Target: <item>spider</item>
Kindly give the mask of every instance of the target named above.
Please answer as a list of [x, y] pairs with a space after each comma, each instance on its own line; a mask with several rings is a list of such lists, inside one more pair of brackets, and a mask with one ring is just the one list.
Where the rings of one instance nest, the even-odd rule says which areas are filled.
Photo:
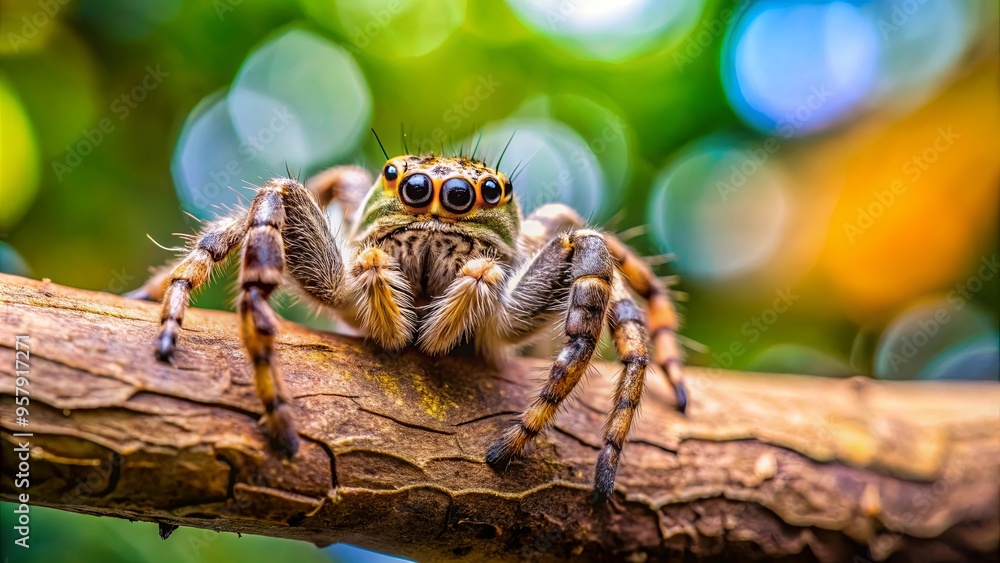
[[[267, 299], [279, 285], [288, 284], [322, 309], [331, 310], [388, 352], [413, 345], [429, 355], [441, 355], [464, 345], [485, 359], [499, 362], [516, 348], [547, 334], [546, 328], [562, 320], [565, 341], [538, 396], [486, 451], [486, 462], [502, 471], [553, 419], [559, 407], [582, 378], [606, 324], [612, 334], [623, 369], [617, 381], [596, 464], [593, 499], [606, 502], [612, 494], [620, 455], [640, 400], [649, 358], [646, 341], [653, 339], [655, 360], [673, 384], [680, 412], [686, 405], [675, 309], [666, 286], [637, 255], [614, 235], [587, 228], [580, 216], [568, 206], [547, 203], [523, 219], [510, 177], [473, 157], [407, 156], [388, 158], [375, 182], [360, 166], [337, 166], [302, 183], [290, 178], [272, 178], [257, 191], [248, 208], [208, 224], [193, 241], [184, 257], [155, 275], [130, 296], [162, 301], [161, 330], [155, 344], [155, 355], [164, 362], [172, 357], [191, 293], [209, 279], [212, 267], [242, 245], [237, 306], [242, 340], [254, 370], [255, 389], [265, 408], [264, 421], [273, 445], [285, 456], [293, 456], [299, 444], [290, 400], [275, 356], [276, 316]], [[323, 211], [333, 201], [345, 208], [347, 243], [338, 244]], [[633, 299], [633, 292], [648, 302], [648, 318]]]

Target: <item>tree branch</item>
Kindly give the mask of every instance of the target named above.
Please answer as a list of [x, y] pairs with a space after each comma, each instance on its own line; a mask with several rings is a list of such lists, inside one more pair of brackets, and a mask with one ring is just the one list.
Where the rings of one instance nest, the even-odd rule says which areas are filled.
[[[1000, 384], [948, 382], [882, 382], [690, 370], [690, 406], [687, 419], [672, 412], [670, 394], [658, 372], [650, 375], [642, 412], [624, 454], [613, 504], [593, 508], [587, 500], [615, 365], [601, 365], [526, 459], [498, 474], [484, 463], [485, 448], [539, 388], [541, 361], [515, 361], [501, 375], [468, 358], [431, 359], [414, 352], [387, 358], [354, 339], [282, 323], [278, 354], [296, 406], [304, 446], [293, 460], [282, 463], [268, 446], [257, 421], [261, 413], [232, 313], [190, 310], [173, 367], [156, 361], [151, 350], [160, 321], [157, 305], [0, 274], [0, 356], [3, 452], [2, 499], [15, 501], [16, 432], [30, 431], [30, 503], [77, 512], [303, 540], [321, 544], [347, 542], [417, 559], [609, 557], [658, 558], [686, 553], [688, 557], [742, 559], [806, 555], [833, 562], [852, 557], [934, 560], [996, 560], [999, 540]], [[30, 410], [28, 429], [15, 425], [15, 335], [28, 335]]]

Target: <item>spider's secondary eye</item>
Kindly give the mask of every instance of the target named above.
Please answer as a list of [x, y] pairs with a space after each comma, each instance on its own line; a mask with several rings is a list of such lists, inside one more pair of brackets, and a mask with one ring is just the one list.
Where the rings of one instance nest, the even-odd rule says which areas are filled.
[[396, 167], [391, 164], [386, 164], [383, 174], [384, 178], [389, 181], [395, 181], [398, 177], [398, 171]]
[[427, 175], [421, 174], [412, 174], [404, 179], [400, 186], [399, 191], [402, 201], [407, 205], [413, 207], [423, 207], [430, 203], [433, 195], [431, 180]]
[[441, 191], [441, 202], [444, 208], [449, 211], [457, 214], [464, 213], [470, 210], [475, 202], [475, 193], [472, 185], [466, 180], [462, 178], [453, 178], [446, 181], [443, 185]]
[[513, 194], [513, 187], [511, 182], [508, 178], [505, 182], [504, 186], [506, 195], [509, 196]]
[[504, 193], [499, 183], [494, 178], [488, 178], [481, 184], [481, 191], [483, 198], [486, 203], [493, 204], [498, 203]]

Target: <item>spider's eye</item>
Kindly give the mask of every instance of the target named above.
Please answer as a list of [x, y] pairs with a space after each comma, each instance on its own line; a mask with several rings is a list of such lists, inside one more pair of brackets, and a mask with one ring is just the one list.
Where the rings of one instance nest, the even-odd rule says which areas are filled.
[[383, 175], [385, 179], [389, 181], [395, 181], [398, 177], [398, 171], [395, 166], [391, 164], [387, 164], [384, 169]]
[[481, 191], [484, 201], [489, 204], [495, 204], [500, 201], [503, 194], [503, 191], [499, 183], [494, 178], [488, 178], [481, 184]]
[[399, 193], [403, 203], [411, 207], [419, 208], [425, 206], [430, 203], [433, 195], [432, 184], [430, 179], [427, 175], [421, 174], [412, 174], [404, 179], [401, 184], [399, 189]]
[[466, 180], [462, 178], [452, 178], [444, 182], [441, 191], [441, 202], [444, 208], [450, 212], [458, 214], [464, 213], [470, 210], [475, 202], [475, 193], [472, 185]]
[[505, 182], [504, 187], [504, 191], [507, 196], [509, 196], [513, 194], [513, 187], [511, 182], [508, 178]]

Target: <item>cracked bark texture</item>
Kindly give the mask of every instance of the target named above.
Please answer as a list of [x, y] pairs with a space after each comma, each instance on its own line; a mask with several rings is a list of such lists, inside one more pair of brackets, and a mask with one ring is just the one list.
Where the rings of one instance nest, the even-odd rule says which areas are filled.
[[320, 544], [346, 542], [420, 560], [509, 559], [748, 560], [762, 558], [809, 560], [997, 561], [1000, 538], [1000, 385], [991, 383], [873, 381], [690, 370], [690, 406], [687, 418], [673, 412], [671, 396], [658, 372], [650, 374], [642, 410], [624, 454], [613, 504], [595, 507], [587, 504], [601, 429], [617, 364], [599, 365], [527, 457], [500, 474], [483, 463], [487, 445], [535, 393], [544, 375], [542, 360], [519, 360], [498, 373], [469, 358], [430, 359], [415, 352], [387, 358], [355, 339], [282, 323], [277, 351], [296, 405], [303, 445], [296, 458], [283, 463], [267, 445], [257, 421], [261, 413], [233, 314], [193, 309], [187, 315], [174, 366], [155, 361], [152, 345], [160, 323], [157, 305], [0, 274], [0, 357], [3, 454], [2, 499], [14, 500], [14, 420], [14, 335], [30, 335], [31, 502], [75, 512], [302, 540]]

